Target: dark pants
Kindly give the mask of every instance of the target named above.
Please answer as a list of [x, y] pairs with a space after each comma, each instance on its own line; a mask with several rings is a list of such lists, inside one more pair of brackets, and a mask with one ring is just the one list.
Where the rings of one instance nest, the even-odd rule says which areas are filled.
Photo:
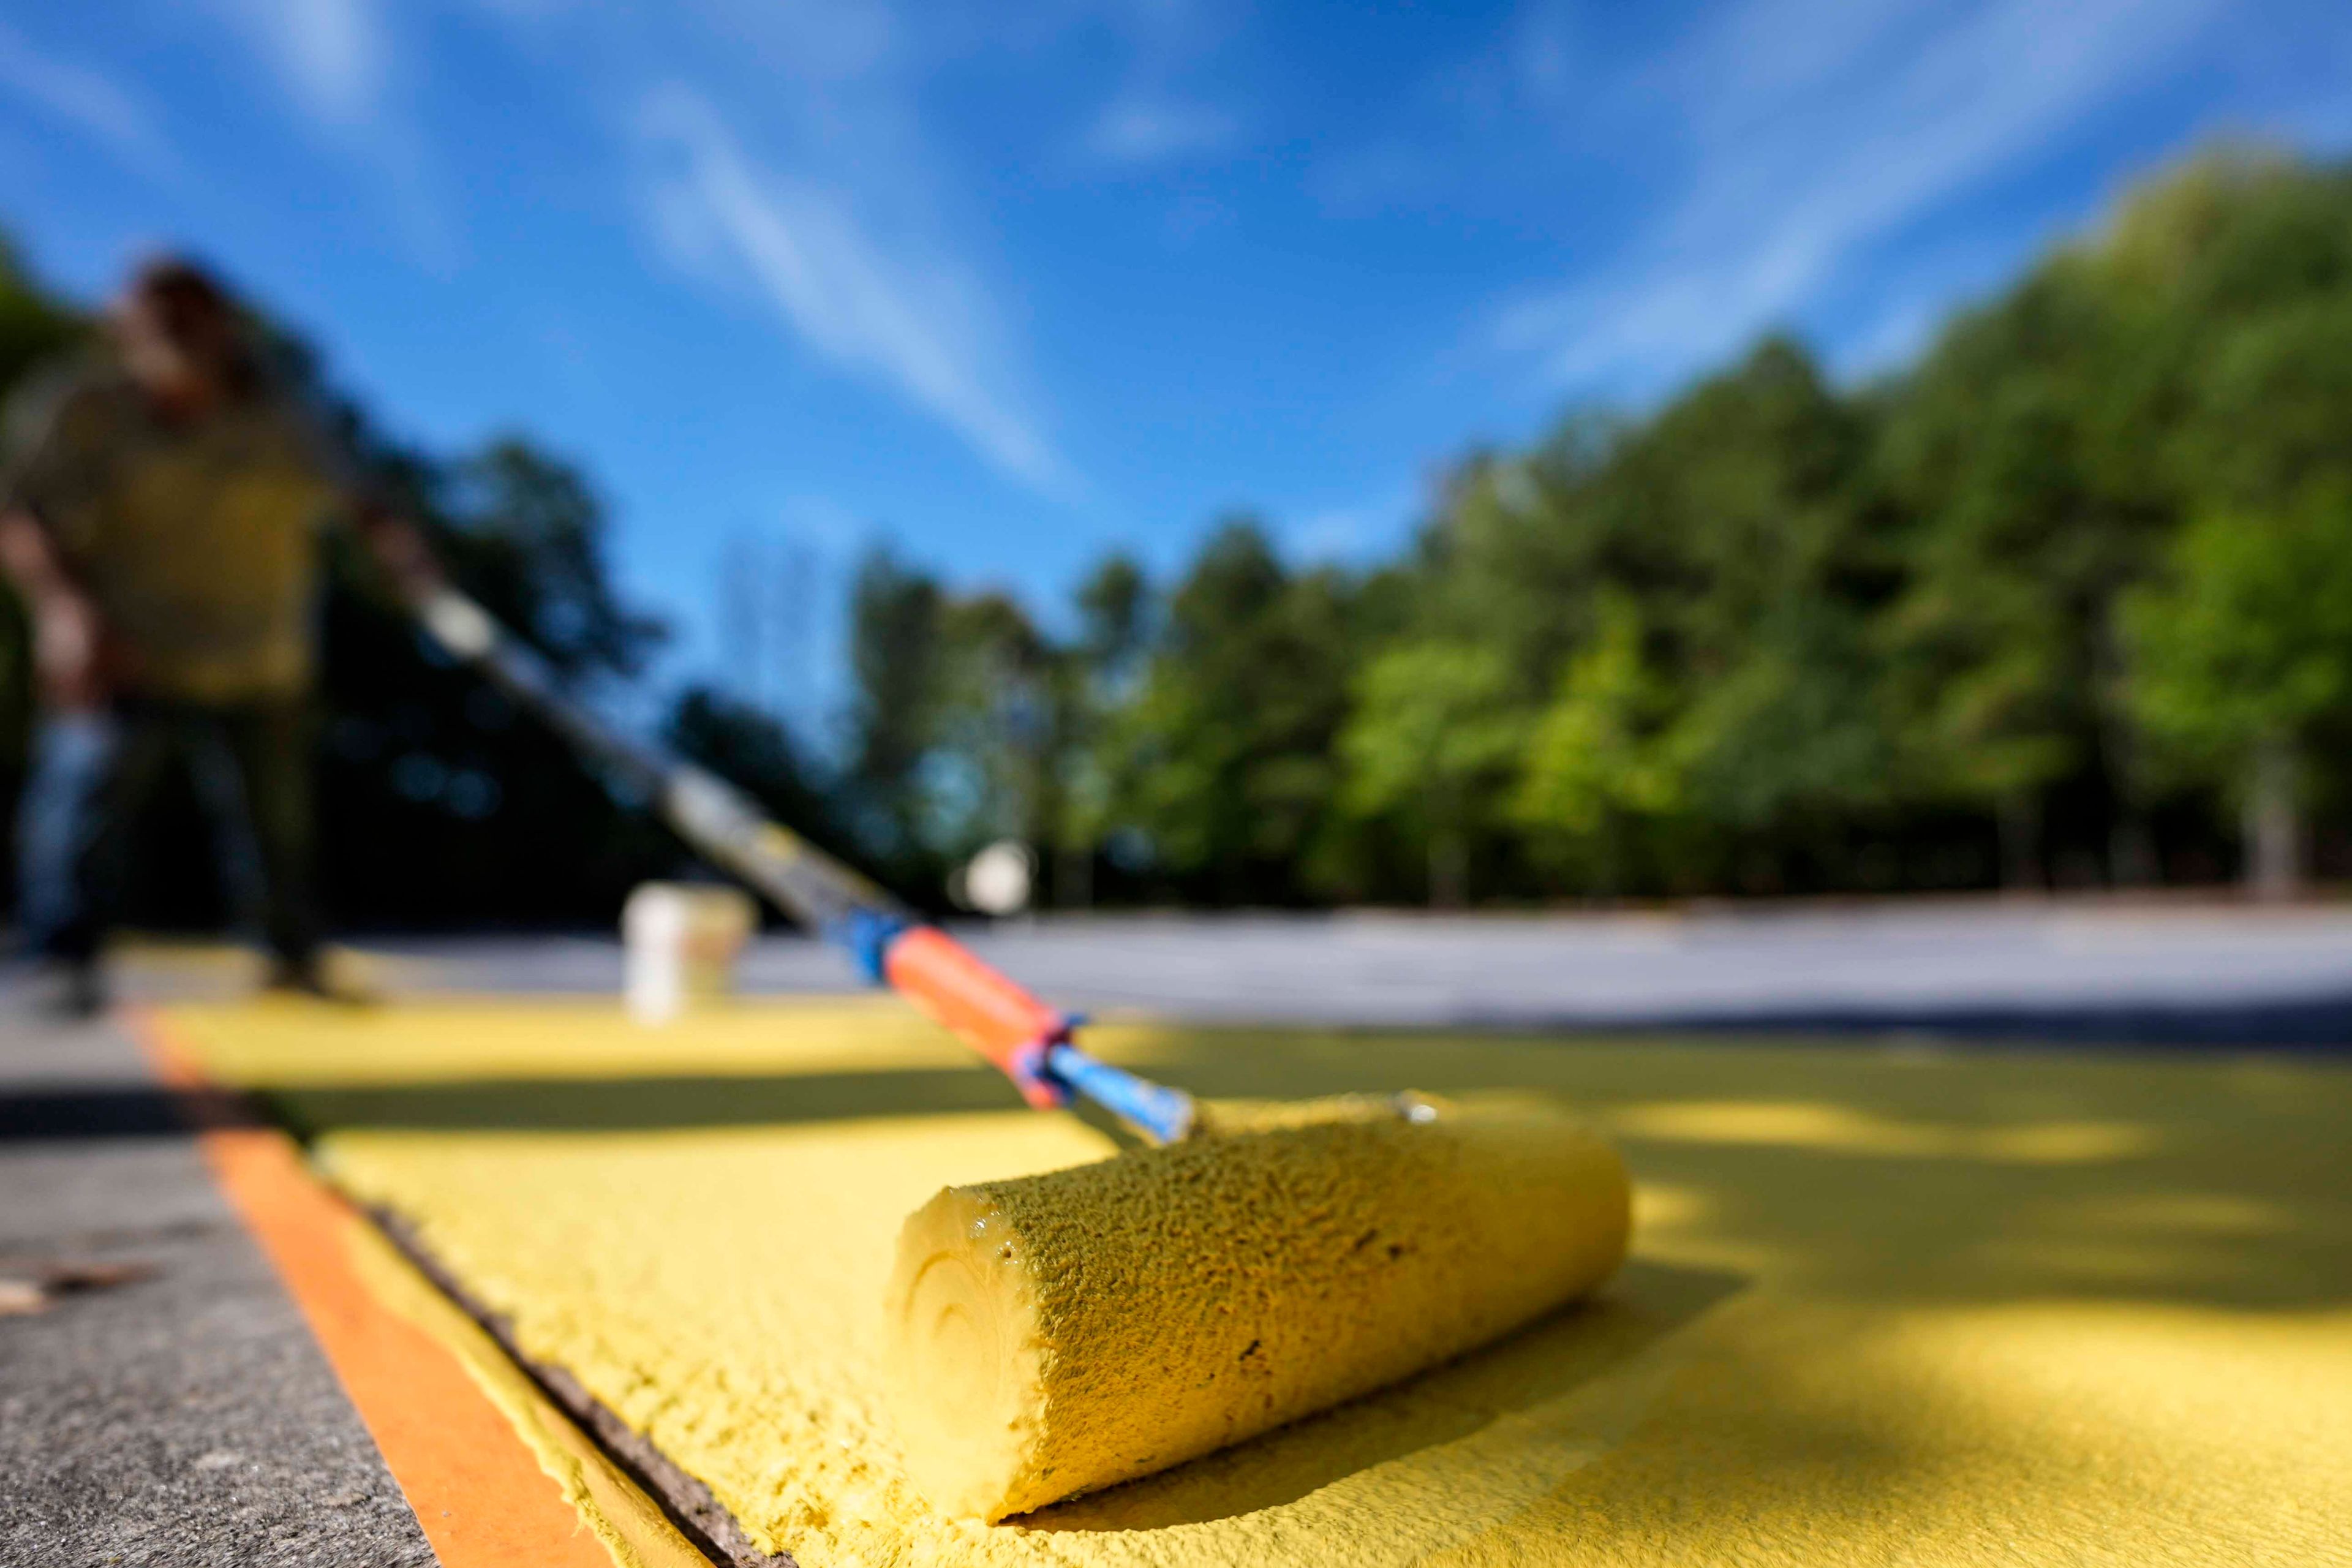
[[258, 928], [276, 954], [291, 963], [308, 965], [320, 942], [310, 882], [314, 834], [308, 709], [300, 700], [288, 699], [229, 705], [125, 700], [106, 712], [51, 715], [39, 725], [19, 822], [20, 915], [35, 951], [72, 963], [91, 961], [120, 916], [137, 823], [176, 763], [185, 763], [214, 834], [224, 889], [241, 922]]

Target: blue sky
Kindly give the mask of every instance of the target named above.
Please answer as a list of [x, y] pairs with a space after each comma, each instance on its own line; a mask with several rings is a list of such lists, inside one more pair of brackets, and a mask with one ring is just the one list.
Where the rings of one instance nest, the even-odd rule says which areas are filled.
[[[618, 568], [634, 595], [679, 625], [672, 679], [718, 666], [722, 576], [794, 547], [824, 602], [862, 545], [885, 532], [961, 583], [1004, 582], [1050, 607], [1101, 552], [1123, 546], [1171, 571], [1223, 508], [1256, 507], [1297, 557], [1370, 561], [1408, 537], [1436, 473], [1472, 444], [1524, 440], [1573, 403], [1650, 399], [1775, 326], [1797, 329], [1847, 376], [1901, 363], [1949, 306], [1991, 287], [2150, 167], [2219, 132], [2334, 151], [2352, 142], [2352, 8], [2336, 0], [1808, 0], [1253, 9], [1205, 0], [979, 4], [507, 0], [12, 0], [0, 6], [0, 216], [45, 277], [93, 298], [144, 247], [194, 246], [312, 335], [393, 429], [446, 449], [519, 427], [583, 463], [614, 507]], [[823, 627], [767, 689], [835, 689]]]

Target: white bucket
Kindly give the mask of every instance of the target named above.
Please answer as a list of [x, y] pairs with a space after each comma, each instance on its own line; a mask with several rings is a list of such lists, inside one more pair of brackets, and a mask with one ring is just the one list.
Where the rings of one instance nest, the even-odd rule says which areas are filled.
[[751, 898], [738, 889], [719, 886], [649, 882], [636, 888], [626, 900], [621, 920], [625, 951], [625, 1001], [630, 1016], [643, 1025], [659, 1025], [672, 1021], [692, 1006], [732, 994], [736, 963], [753, 929], [757, 912]]

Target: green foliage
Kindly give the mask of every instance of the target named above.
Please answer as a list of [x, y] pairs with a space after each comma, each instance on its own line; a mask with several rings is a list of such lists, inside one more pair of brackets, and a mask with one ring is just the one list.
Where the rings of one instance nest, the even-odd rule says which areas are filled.
[[[361, 553], [344, 540], [335, 554], [322, 620], [320, 795], [322, 879], [339, 920], [362, 925], [499, 922], [606, 923], [635, 882], [681, 868], [685, 855], [634, 799], [614, 795], [552, 731], [518, 713], [471, 674], [428, 657]], [[607, 574], [604, 510], [579, 470], [517, 437], [504, 437], [452, 462], [391, 447], [377, 440], [356, 407], [343, 416], [379, 489], [404, 496], [458, 583], [532, 644], [559, 675], [593, 700], [639, 668], [664, 629], [623, 604]]]
[[81, 315], [47, 294], [25, 270], [13, 247], [0, 240], [0, 386], [13, 385], [28, 369], [65, 351], [87, 333], [89, 325]]
[[1075, 595], [1082, 624], [1077, 651], [1092, 675], [1102, 680], [1116, 681], [1128, 673], [1136, 657], [1144, 648], [1150, 635], [1150, 585], [1142, 567], [1130, 557], [1115, 553], [1099, 563]]
[[1596, 840], [1626, 819], [1664, 816], [1680, 806], [1684, 788], [1664, 734], [1664, 716], [1673, 698], [1672, 688], [1651, 665], [1640, 608], [1627, 597], [1603, 599], [1596, 632], [1591, 642], [1568, 660], [1556, 696], [1535, 724], [1513, 810], [1524, 826], [1574, 840]]
[[1528, 721], [1515, 700], [1517, 680], [1498, 649], [1475, 644], [1428, 641], [1404, 644], [1375, 654], [1354, 682], [1354, 711], [1341, 738], [1341, 752], [1349, 770], [1344, 792], [1347, 805], [1363, 813], [1419, 812], [1457, 826], [1474, 810], [1474, 796], [1513, 768], [1524, 748]]
[[1895, 738], [1908, 787], [1976, 805], [2046, 790], [2096, 757], [2099, 704], [2109, 696], [2094, 674], [2116, 595], [2143, 570], [2162, 514], [2137, 506], [2126, 471], [2099, 462], [2096, 405], [2115, 374], [2105, 321], [2078, 267], [2063, 258], [2006, 299], [1961, 321], [1890, 399], [1880, 469], [1898, 515], [1905, 584], [1880, 626], [1902, 728]]
[[1453, 904], [1467, 900], [1472, 840], [1493, 812], [1490, 798], [1517, 764], [1526, 744], [1528, 718], [1517, 699], [1514, 674], [1498, 648], [1472, 643], [1419, 640], [1374, 654], [1355, 682], [1354, 711], [1339, 742], [1347, 773], [1342, 805], [1359, 815], [1391, 817], [1405, 833], [1418, 832], [1427, 847], [1432, 902]]
[[1709, 822], [1734, 832], [1768, 833], [1801, 818], [1856, 813], [1876, 807], [1887, 799], [1893, 750], [1862, 616], [1829, 600], [1797, 599], [1759, 624], [1752, 640], [1717, 679], [1702, 687], [1685, 707], [1664, 746], [1690, 807]]
[[[26, 373], [52, 357], [68, 352], [89, 330], [83, 316], [47, 295], [24, 268], [13, 247], [0, 239], [0, 395], [12, 388]], [[0, 611], [0, 805], [13, 799], [26, 762], [26, 740], [32, 708], [30, 646], [26, 625], [11, 595]]]
[[2134, 694], [2137, 714], [2154, 736], [2231, 781], [2266, 742], [2305, 742], [2321, 722], [2341, 715], [2352, 695], [2352, 490], [2314, 487], [2281, 516], [2257, 517], [2217, 511], [2196, 520], [2175, 541], [2168, 574], [2137, 592], [2124, 608], [2134, 658]]
[[1115, 741], [1115, 724], [1132, 690], [1151, 635], [1152, 587], [1141, 566], [1129, 556], [1115, 554], [1103, 561], [1076, 591], [1080, 635], [1062, 664], [1059, 685], [1066, 743], [1055, 762], [1058, 807], [1047, 838], [1059, 856], [1059, 879], [1078, 885], [1055, 889], [1064, 902], [1092, 902], [1095, 883], [1094, 863], [1113, 825], [1113, 808], [1124, 788], [1123, 756]]
[[935, 763], [953, 764], [943, 773], [935, 769], [928, 840], [955, 858], [966, 857], [992, 839], [1011, 836], [1035, 844], [1051, 841], [1058, 805], [1055, 762], [1065, 744], [1067, 723], [1063, 654], [1039, 633], [1019, 605], [1001, 592], [945, 599], [940, 616], [940, 666], [929, 738]]
[[1150, 847], [1156, 864], [1181, 891], [1231, 901], [1282, 902], [1306, 896], [1308, 862], [1325, 828], [1340, 775], [1332, 752], [1349, 707], [1348, 682], [1353, 664], [1349, 584], [1330, 572], [1291, 574], [1280, 563], [1255, 519], [1231, 519], [1214, 534], [1169, 600], [1167, 616], [1135, 697], [1121, 716], [1111, 743], [1120, 750], [1118, 818]]
[[658, 623], [625, 608], [612, 584], [604, 551], [605, 509], [580, 470], [510, 435], [448, 468], [443, 486], [443, 548], [459, 557], [468, 580], [523, 631], [560, 671], [634, 675], [667, 633]]
[[904, 566], [886, 549], [874, 551], [861, 564], [852, 588], [850, 663], [856, 695], [851, 717], [854, 739], [845, 782], [862, 836], [897, 877], [911, 875], [924, 863], [919, 769], [930, 747], [938, 687], [941, 673], [940, 627], [942, 592], [934, 578]]
[[839, 822], [827, 771], [813, 759], [781, 720], [759, 708], [707, 687], [694, 686], [682, 694], [667, 724], [666, 741], [677, 754], [709, 769], [744, 789], [765, 811], [833, 853], [855, 857], [862, 850]]

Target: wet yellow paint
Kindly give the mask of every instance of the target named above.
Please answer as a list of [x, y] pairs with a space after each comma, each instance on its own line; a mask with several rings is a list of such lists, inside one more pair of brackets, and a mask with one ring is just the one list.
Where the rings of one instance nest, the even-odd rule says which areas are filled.
[[717, 1492], [759, 1542], [815, 1568], [869, 1563], [2342, 1563], [2352, 1533], [2352, 1184], [2344, 1180], [2352, 1072], [2332, 1060], [1884, 1054], [1864, 1048], [1529, 1041], [1121, 1026], [1090, 1037], [1106, 1053], [1213, 1096], [1284, 1097], [1347, 1090], [1538, 1089], [1569, 1096], [1612, 1129], [1637, 1177], [1635, 1256], [1597, 1300], [1396, 1388], [1148, 1479], [992, 1526], [939, 1518], [902, 1478], [879, 1389], [879, 1301], [899, 1223], [940, 1187], [1071, 1164], [1108, 1152], [1101, 1136], [1068, 1118], [1020, 1112], [989, 1076], [838, 1005], [748, 1007], [703, 1044], [687, 1029], [644, 1033], [634, 1068], [616, 1013], [520, 1005], [387, 1011], [361, 1022], [325, 1008], [193, 1013], [182, 1031], [276, 1096], [348, 1186], [403, 1211], [535, 1356], [560, 1363]]

